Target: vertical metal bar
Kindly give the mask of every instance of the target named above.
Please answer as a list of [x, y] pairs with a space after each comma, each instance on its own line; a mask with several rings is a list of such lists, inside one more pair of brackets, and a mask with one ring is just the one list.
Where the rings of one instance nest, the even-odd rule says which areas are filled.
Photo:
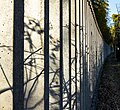
[[49, 0], [44, 0], [44, 15], [45, 13], [44, 18], [44, 110], [49, 110]]
[[71, 0], [69, 0], [69, 110], [71, 110]]
[[[80, 15], [81, 15], [80, 11], [81, 13], [80, 7], [81, 9], [81, 2], [80, 1], [82, 0], [79, 0], [79, 45], [80, 45], [79, 50], [80, 54], [79, 52], [80, 56], [79, 60], [80, 58], [79, 64], [80, 64], [79, 68], [80, 74], [80, 98], [81, 96], [81, 16]], [[80, 110], [81, 110], [81, 98], [79, 99], [80, 101]]]
[[84, 100], [85, 104], [84, 102], [84, 109], [86, 110], [87, 108], [86, 102], [87, 104], [86, 100], [87, 102], [87, 57], [86, 53], [87, 53], [86, 47], [87, 43], [86, 45], [87, 40], [86, 42], [87, 38], [87, 32], [86, 34], [87, 28], [86, 24], [87, 20], [86, 18], [87, 10], [86, 12], [87, 8], [86, 6], [88, 5], [86, 4], [87, 2], [88, 1], [84, 0], [84, 23], [85, 28], [84, 32], [85, 30], [84, 35], [84, 41], [85, 39], [84, 44], [84, 51], [85, 49], [84, 58], [84, 89], [85, 93], [84, 98], [85, 96]]
[[14, 0], [14, 28], [13, 32], [14, 30], [13, 45], [13, 110], [24, 110], [24, 0]]
[[76, 109], [77, 110], [77, 7], [76, 0], [75, 1], [75, 90], [76, 94], [75, 95], [76, 101], [75, 105]]
[[63, 0], [60, 0], [60, 110], [64, 109], [63, 108]]
[[82, 106], [82, 110], [85, 110], [84, 106], [85, 106], [84, 100], [85, 102], [85, 96], [84, 98], [85, 94], [84, 91], [85, 93], [85, 85], [84, 87], [85, 83], [84, 78], [85, 80], [84, 76], [85, 77], [84, 71], [85, 73], [85, 69], [84, 66], [85, 67], [84, 63], [85, 65], [84, 60], [84, 19], [83, 21], [84, 17], [84, 10], [83, 12], [84, 8], [84, 0], [82, 0], [82, 24], [81, 22], [82, 26], [82, 29], [83, 27], [82, 32], [82, 64], [83, 66], [82, 65], [83, 73], [82, 72], [83, 76], [82, 79], [83, 77], [82, 84], [82, 93], [83, 91], [82, 96], [83, 94], [82, 99], [83, 101]]

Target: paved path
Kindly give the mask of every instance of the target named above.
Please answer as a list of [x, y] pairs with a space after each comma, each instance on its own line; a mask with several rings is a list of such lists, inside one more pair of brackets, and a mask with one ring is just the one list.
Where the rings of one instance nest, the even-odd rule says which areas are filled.
[[104, 65], [103, 73], [102, 73], [100, 81], [100, 86], [98, 90], [99, 94], [98, 92], [97, 106], [97, 110], [120, 110], [120, 62], [117, 62], [116, 58], [115, 60], [115, 55], [113, 54], [111, 55], [110, 55]]

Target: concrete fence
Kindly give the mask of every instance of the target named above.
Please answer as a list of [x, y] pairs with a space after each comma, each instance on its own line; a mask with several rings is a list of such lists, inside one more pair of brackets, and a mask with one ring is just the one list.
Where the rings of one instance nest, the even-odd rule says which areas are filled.
[[[93, 9], [92, 5], [90, 0], [24, 0], [24, 2], [17, 2], [17, 0], [2, 0], [0, 3], [1, 8], [0, 13], [1, 16], [0, 21], [1, 25], [0, 26], [0, 86], [0, 110], [13, 110], [13, 107], [19, 108], [18, 110], [22, 110], [18, 107], [22, 106], [20, 100], [24, 99], [24, 109], [27, 110], [68, 110], [90, 110], [91, 106], [93, 102], [93, 97], [95, 92], [97, 80], [98, 80], [100, 71], [106, 58], [111, 52], [111, 47], [104, 42], [102, 34], [98, 26]], [[24, 21], [24, 26], [21, 25]], [[22, 91], [20, 91], [24, 88], [23, 94]], [[23, 80], [23, 74], [24, 76], [24, 83]], [[24, 28], [24, 34], [22, 31]], [[21, 53], [24, 52], [24, 55]], [[24, 69], [24, 72], [21, 70]], [[23, 20], [22, 15], [24, 18]]]

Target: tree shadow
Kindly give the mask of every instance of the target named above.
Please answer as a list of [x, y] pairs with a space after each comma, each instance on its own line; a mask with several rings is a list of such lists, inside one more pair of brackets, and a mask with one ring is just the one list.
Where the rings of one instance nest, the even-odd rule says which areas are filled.
[[[25, 17], [25, 21], [24, 25], [25, 29], [24, 34], [25, 49], [24, 52], [25, 56], [24, 61], [25, 80], [24, 85], [24, 96], [25, 110], [32, 110], [37, 108], [43, 108], [44, 97], [44, 35], [44, 30], [41, 26], [40, 21], [34, 18], [29, 17]], [[69, 101], [70, 103], [69, 97], [71, 97], [72, 107], [73, 110], [74, 110], [76, 105], [75, 106], [75, 102], [79, 108], [83, 108], [80, 106], [84, 106], [81, 104], [84, 103], [89, 102], [89, 107], [92, 102], [93, 94], [94, 93], [98, 76], [96, 78], [96, 73], [98, 74], [103, 63], [103, 61], [107, 55], [108, 54], [104, 53], [104, 59], [103, 58], [103, 48], [101, 45], [99, 55], [99, 57], [97, 52], [94, 56], [91, 53], [90, 60], [91, 64], [90, 69], [92, 70], [88, 71], [88, 63], [86, 60], [82, 66], [85, 65], [84, 70], [84, 75], [80, 70], [76, 73], [75, 73], [75, 69], [74, 67], [76, 58], [73, 55], [71, 59], [71, 64], [72, 74], [71, 79], [72, 85], [76, 85], [76, 80], [79, 85], [81, 84], [81, 87], [77, 90], [79, 91], [75, 91], [75, 87], [73, 90], [71, 96], [69, 96], [70, 91], [69, 88], [70, 84], [70, 80], [66, 79], [65, 76], [65, 72], [62, 81], [63, 79], [63, 96], [64, 94], [63, 101], [63, 109], [67, 110], [68, 109], [69, 110]], [[60, 56], [58, 55], [60, 51], [60, 40], [56, 39], [55, 38], [55, 37], [51, 35], [49, 36], [50, 40], [50, 44], [49, 42], [50, 48], [50, 53], [49, 57], [50, 65], [49, 69], [50, 71], [49, 75], [50, 77], [49, 81], [49, 85], [50, 91], [49, 89], [50, 102], [49, 102], [51, 110], [59, 110], [60, 96], [60, 69], [59, 64], [60, 60]], [[13, 88], [9, 83], [8, 79], [6, 77], [6, 80], [10, 87], [2, 90], [0, 90], [0, 94], [1, 94], [9, 90], [12, 90]], [[6, 48], [10, 51], [12, 51], [11, 46], [1, 45], [0, 48]], [[72, 48], [75, 48], [75, 40], [71, 39], [72, 41], [71, 46], [72, 44]], [[1, 69], [4, 74], [5, 78], [6, 76], [4, 70], [1, 65]], [[80, 74], [77, 77], [78, 80], [75, 79], [75, 74], [76, 74]], [[86, 54], [81, 57], [85, 60], [85, 58]], [[50, 30], [52, 30], [52, 23], [51, 25]], [[81, 77], [83, 74], [83, 80], [82, 77]], [[92, 60], [96, 59], [96, 61]], [[76, 100], [76, 96], [77, 94], [77, 98]], [[85, 98], [87, 99], [82, 99]], [[87, 102], [82, 102], [85, 101]]]

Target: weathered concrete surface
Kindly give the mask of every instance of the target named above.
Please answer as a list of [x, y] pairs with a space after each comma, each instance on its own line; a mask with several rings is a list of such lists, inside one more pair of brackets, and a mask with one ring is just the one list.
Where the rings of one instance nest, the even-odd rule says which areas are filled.
[[[63, 0], [63, 64], [63, 70], [64, 74], [63, 79], [63, 105], [65, 110], [69, 108], [68, 100], [69, 101], [69, 68], [69, 49], [71, 46], [71, 63], [72, 61], [71, 70], [72, 75], [71, 88], [71, 92], [73, 96], [72, 99], [72, 107], [75, 108], [74, 101], [75, 103], [75, 76], [77, 73], [77, 87], [78, 101], [77, 105], [79, 110], [81, 103], [81, 110], [89, 110], [99, 71], [104, 61], [104, 58], [108, 55], [110, 51], [106, 51], [106, 56], [104, 56], [104, 42], [101, 36], [94, 14], [90, 1], [80, 0], [80, 12], [79, 9], [79, 1], [77, 1], [76, 10], [77, 8], [76, 23], [75, 25], [75, 3], [74, 0], [71, 0], [71, 45], [69, 48], [69, 0]], [[25, 58], [24, 66], [25, 78], [23, 79], [29, 82], [25, 84], [25, 109], [36, 110], [44, 110], [44, 75], [42, 71], [44, 67], [44, 7], [44, 0], [25, 0], [25, 4], [24, 23], [25, 23], [24, 28], [24, 41], [25, 45], [24, 52]], [[50, 67], [49, 66], [50, 72], [50, 79], [48, 79], [50, 83], [50, 110], [55, 110], [59, 109], [59, 104], [60, 96], [59, 98], [60, 90], [59, 92], [60, 86], [59, 75], [60, 53], [60, 11], [59, 12], [60, 5], [59, 0], [50, 0], [49, 8], [50, 16], [50, 20], [49, 25], [50, 37], [49, 35], [50, 40], [49, 45], [50, 43], [50, 53], [49, 57]], [[8, 79], [12, 87], [12, 60], [13, 52], [12, 54], [13, 47], [12, 49], [13, 43], [13, 1], [6, 0], [0, 2], [1, 9], [0, 12], [1, 17], [0, 22], [3, 25], [0, 25], [0, 63], [3, 68]], [[12, 110], [12, 94], [10, 90], [0, 95], [0, 110]], [[0, 67], [0, 90], [2, 90], [9, 87], [6, 80], [2, 70]], [[75, 74], [75, 50], [77, 55], [76, 62], [77, 60], [77, 71]], [[76, 25], [76, 33], [77, 43], [75, 48], [75, 27]], [[106, 44], [107, 50], [108, 48]]]
[[[4, 89], [5, 88], [9, 88], [9, 86], [1, 69], [2, 68], [4, 71], [8, 79], [10, 84], [12, 85], [12, 53], [13, 47], [12, 49], [13, 43], [13, 0], [7, 0], [3, 1], [0, 1], [0, 17], [1, 15], [0, 20], [0, 64], [2, 67], [0, 67], [0, 90]], [[11, 91], [9, 91], [3, 94], [0, 94], [0, 110], [12, 110], [12, 95]]]
[[[25, 15], [24, 13], [25, 18], [24, 23], [25, 21], [25, 42], [24, 40], [25, 45], [25, 49], [24, 55], [25, 53], [25, 60], [31, 53], [35, 52], [35, 53], [30, 56], [25, 62], [25, 81], [26, 81], [35, 77], [39, 74], [40, 74], [43, 69], [43, 58], [44, 42], [43, 43], [44, 39], [43, 35], [44, 29], [44, 1], [42, 0], [25, 0]], [[43, 74], [39, 76], [37, 80], [36, 78], [36, 83], [35, 80], [30, 81], [25, 87], [26, 87], [25, 102], [25, 108], [28, 109], [41, 110], [45, 109], [43, 108], [44, 86], [44, 76]], [[37, 52], [34, 51], [38, 50]]]

